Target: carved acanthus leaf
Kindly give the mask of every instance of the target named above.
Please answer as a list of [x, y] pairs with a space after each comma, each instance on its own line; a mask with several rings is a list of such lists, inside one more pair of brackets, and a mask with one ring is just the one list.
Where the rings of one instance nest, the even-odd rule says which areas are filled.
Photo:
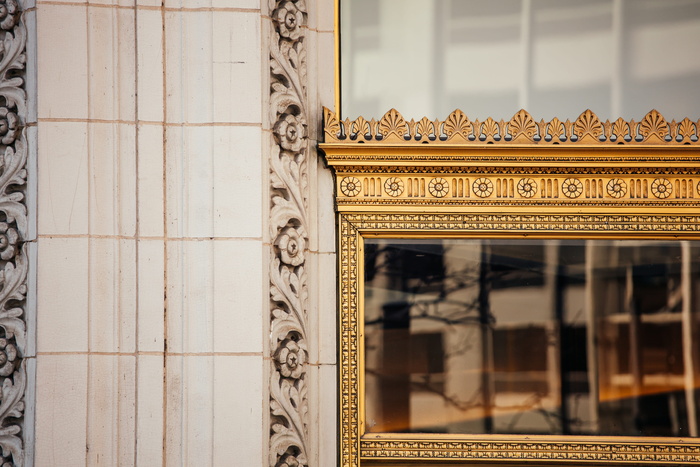
[[15, 0], [0, 0], [0, 121], [0, 224], [0, 351], [3, 363], [0, 367], [0, 383], [2, 387], [0, 398], [0, 447], [3, 465], [24, 465], [24, 443], [23, 438], [26, 380], [26, 365], [23, 357], [26, 350], [26, 304], [28, 267], [26, 239], [28, 225], [26, 199], [27, 175], [27, 142], [24, 130], [27, 105], [25, 86], [26, 42], [26, 29], [19, 5]]

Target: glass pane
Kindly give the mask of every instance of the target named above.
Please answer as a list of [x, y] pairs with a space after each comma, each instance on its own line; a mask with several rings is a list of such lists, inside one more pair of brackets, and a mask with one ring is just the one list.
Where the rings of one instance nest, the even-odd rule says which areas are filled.
[[540, 240], [367, 240], [365, 244], [365, 368], [366, 428], [368, 432], [402, 432], [675, 436], [698, 436], [698, 407], [700, 403], [700, 242], [662, 241]]
[[700, 41], [700, 0], [341, 0], [341, 36], [342, 112], [344, 117], [379, 118], [393, 106], [409, 119], [424, 117], [444, 119], [457, 107], [473, 119], [491, 118], [508, 120], [522, 107], [537, 119], [575, 119], [588, 107], [603, 119], [640, 119], [654, 107], [668, 119], [700, 118], [700, 61], [696, 60], [697, 45]]

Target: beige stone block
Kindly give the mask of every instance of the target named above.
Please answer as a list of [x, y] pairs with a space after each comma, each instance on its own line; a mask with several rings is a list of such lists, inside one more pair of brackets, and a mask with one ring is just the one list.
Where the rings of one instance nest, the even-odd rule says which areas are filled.
[[260, 53], [260, 17], [259, 13], [235, 12], [216, 12], [213, 18], [212, 32], [213, 38], [213, 97], [213, 120], [219, 122], [261, 122], [262, 102], [262, 73], [261, 58], [265, 55]]
[[186, 9], [211, 8], [211, 0], [165, 0], [165, 7], [169, 9], [180, 9], [184, 8]]
[[41, 122], [39, 126], [38, 139], [39, 143], [38, 164], [38, 226], [39, 234], [86, 234], [88, 230], [88, 191], [87, 124], [68, 122]]
[[263, 285], [265, 280], [263, 272], [262, 243], [257, 240], [215, 240], [211, 241], [169, 241], [167, 250], [168, 274], [167, 289], [168, 305], [167, 320], [168, 350], [175, 352], [262, 352], [262, 332]]
[[97, 7], [88, 6], [88, 49], [89, 89], [88, 112], [90, 118], [108, 120], [133, 120], [135, 115], [135, 24], [135, 13], [134, 9]]
[[338, 378], [336, 365], [320, 365], [318, 374], [319, 376], [318, 382], [319, 388], [316, 404], [318, 412], [318, 421], [311, 421], [319, 427], [323, 427], [319, 431], [319, 435], [317, 439], [318, 445], [318, 466], [328, 466], [335, 465], [338, 457], [337, 446], [338, 435], [337, 428], [338, 407], [337, 396]]
[[89, 0], [89, 5], [101, 5], [117, 7], [121, 7], [125, 9], [130, 7], [133, 8], [134, 4], [133, 0]]
[[165, 294], [164, 283], [164, 256], [165, 242], [161, 240], [148, 240], [140, 239], [137, 244], [138, 252], [138, 320], [137, 335], [139, 351], [163, 351], [164, 347]]
[[262, 132], [259, 127], [217, 127], [214, 132], [213, 175], [213, 208], [212, 213], [213, 235], [217, 237], [249, 237], [258, 238], [262, 236], [263, 213], [267, 208], [268, 204], [263, 186], [263, 181], [267, 182], [268, 174], [263, 172], [261, 144]]
[[87, 106], [88, 73], [87, 58], [87, 31], [86, 8], [82, 6], [68, 5], [55, 5], [39, 4], [37, 11], [37, 31], [38, 95], [43, 96], [38, 101], [38, 118], [88, 118]]
[[54, 466], [63, 465], [70, 466], [85, 465], [86, 458], [87, 374], [87, 355], [42, 355], [37, 358], [35, 441], [35, 466]]
[[164, 233], [164, 219], [165, 215], [164, 194], [164, 164], [163, 143], [164, 127], [160, 125], [140, 125], [138, 129], [138, 190], [139, 194], [138, 201], [138, 227], [140, 236], [151, 236], [162, 237]]
[[261, 6], [261, 0], [211, 0], [212, 7], [217, 8], [231, 8], [250, 9], [259, 10]]
[[317, 13], [317, 23], [316, 28], [320, 31], [329, 32], [333, 33], [335, 26], [335, 14], [336, 2], [333, 0], [317, 0], [315, 9]]
[[172, 352], [211, 352], [213, 348], [214, 283], [213, 279], [214, 247], [213, 241], [167, 241], [167, 322], [168, 350]]
[[135, 453], [136, 400], [135, 356], [98, 355], [89, 355], [88, 382], [89, 389], [87, 407], [87, 466], [118, 465], [132, 465]]
[[267, 282], [267, 269], [262, 268], [268, 258], [263, 258], [262, 242], [258, 240], [238, 240], [234, 241], [215, 241], [214, 248], [213, 294], [214, 298], [213, 330], [214, 352], [263, 352], [263, 304], [267, 302], [263, 289]]
[[317, 165], [317, 172], [316, 183], [317, 189], [315, 197], [316, 201], [316, 218], [317, 226], [315, 230], [317, 238], [316, 246], [319, 252], [326, 253], [335, 253], [337, 243], [336, 228], [336, 216], [334, 203], [335, 189], [335, 182], [331, 170], [325, 167], [323, 162], [319, 156], [316, 161]]
[[[155, 7], [160, 8], [163, 6], [161, 0], [136, 0], [136, 3], [138, 7], [145, 7], [150, 8]], [[139, 12], [144, 10], [139, 9]]]
[[165, 129], [167, 134], [166, 151], [166, 197], [167, 237], [211, 237], [213, 232], [213, 189], [214, 127], [169, 127]]
[[[185, 356], [183, 357], [167, 357], [167, 392], [168, 402], [166, 416], [166, 466], [199, 465], [213, 465], [212, 458], [214, 403], [212, 396], [214, 389], [214, 356]], [[233, 426], [229, 420], [229, 429]]]
[[213, 121], [212, 105], [214, 97], [212, 86], [213, 76], [212, 11], [195, 11], [179, 12], [167, 11], [165, 15], [166, 79], [166, 120], [171, 123], [204, 123]]
[[167, 225], [168, 237], [260, 237], [263, 207], [262, 168], [260, 144], [262, 132], [257, 127], [168, 127], [167, 132]]
[[211, 8], [232, 9], [255, 10], [260, 10], [260, 0], [165, 0], [165, 7], [171, 9], [192, 9]]
[[236, 465], [255, 466], [266, 465], [262, 443], [264, 438], [260, 434], [264, 432], [265, 425], [264, 418], [268, 415], [263, 412], [263, 406], [266, 401], [266, 396], [263, 392], [263, 356], [214, 356], [213, 406], [213, 466], [229, 465], [231, 459], [236, 459]]
[[318, 343], [318, 362], [322, 364], [335, 364], [337, 356], [337, 317], [336, 290], [338, 286], [337, 275], [337, 259], [335, 254], [331, 253], [320, 253], [318, 256], [318, 273], [310, 282], [317, 287], [317, 303], [318, 325], [317, 329]]
[[164, 367], [164, 356], [139, 355], [137, 366], [137, 381], [138, 391], [136, 428], [137, 444], [136, 465], [144, 467], [163, 465], [163, 427], [164, 385], [163, 381]]
[[185, 356], [166, 356], [165, 375], [165, 395], [166, 401], [164, 413], [165, 418], [163, 426], [165, 430], [164, 437], [163, 466], [168, 467], [181, 467], [186, 464], [184, 460], [185, 444], [186, 435], [184, 434], [186, 419], [184, 411], [187, 399], [185, 393], [186, 382], [185, 377]]
[[94, 235], [116, 235], [131, 236], [135, 235], [136, 221], [136, 154], [135, 129], [132, 125], [111, 123], [90, 123], [88, 139], [89, 163], [89, 207], [90, 211], [89, 222], [90, 233]]
[[248, 123], [257, 123], [261, 121], [262, 70], [260, 48], [260, 16], [258, 12], [226, 11], [170, 11], [166, 13], [166, 57], [167, 121], [174, 123], [241, 122]]
[[89, 349], [93, 352], [134, 352], [136, 335], [136, 240], [121, 240], [110, 238], [94, 238], [89, 241]]
[[39, 238], [38, 257], [42, 259], [38, 262], [37, 281], [39, 285], [37, 292], [37, 348], [39, 352], [87, 352], [88, 342], [88, 314], [88, 238]]
[[[163, 75], [164, 71], [163, 56], [163, 21], [161, 12], [157, 10], [138, 9], [137, 13], [138, 17], [137, 33], [138, 45], [137, 65], [138, 69], [137, 82], [138, 90], [138, 115], [140, 121], [164, 121], [164, 112]], [[160, 6], [160, 0], [153, 0], [156, 6]]]
[[335, 16], [335, 0], [310, 0], [306, 2], [308, 17], [308, 25], [309, 29], [316, 31], [316, 30], [332, 32], [334, 28]]
[[307, 117], [308, 121], [307, 136], [310, 141], [318, 141], [322, 130], [322, 112], [319, 106], [319, 96], [317, 90], [319, 75], [319, 66], [323, 66], [318, 63], [318, 34], [314, 31], [308, 31], [304, 42], [307, 47], [307, 78], [309, 85], [309, 90], [307, 98]]
[[318, 49], [318, 72], [317, 91], [319, 98], [319, 104], [318, 109], [324, 106], [330, 109], [335, 109], [336, 78], [335, 73], [335, 38], [333, 32], [320, 32], [316, 34]]

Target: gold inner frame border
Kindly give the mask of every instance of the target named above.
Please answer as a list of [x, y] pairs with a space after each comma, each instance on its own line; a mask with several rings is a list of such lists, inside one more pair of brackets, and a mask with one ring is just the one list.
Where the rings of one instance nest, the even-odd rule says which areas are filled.
[[[567, 144], [552, 144], [535, 141], [458, 141], [446, 138], [423, 143], [397, 131], [383, 133], [381, 122], [370, 123], [384, 138], [339, 138], [338, 117], [324, 108], [325, 142], [319, 145], [336, 177], [336, 206], [338, 213], [339, 257], [339, 420], [340, 466], [398, 462], [402, 465], [418, 461], [422, 465], [515, 463], [551, 465], [565, 461], [576, 464], [615, 465], [700, 465], [700, 438], [462, 435], [364, 434], [363, 343], [363, 239], [371, 237], [404, 238], [544, 238], [669, 239], [700, 240], [700, 151], [695, 142], [651, 134], [629, 144], [617, 144], [581, 137]], [[409, 123], [404, 120], [405, 130], [410, 135]], [[345, 129], [357, 124], [345, 121]]]

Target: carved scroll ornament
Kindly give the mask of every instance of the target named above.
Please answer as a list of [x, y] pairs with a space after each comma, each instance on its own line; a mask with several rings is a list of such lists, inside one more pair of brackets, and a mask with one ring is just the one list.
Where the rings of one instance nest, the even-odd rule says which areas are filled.
[[25, 312], [27, 288], [27, 251], [25, 245], [27, 229], [26, 184], [27, 141], [25, 131], [26, 104], [25, 81], [26, 45], [27, 35], [19, 5], [15, 0], [2, 0], [0, 4], [0, 37], [3, 45], [0, 49], [0, 152], [2, 156], [0, 163], [0, 387], [0, 466], [24, 466], [24, 401], [27, 375], [25, 362], [23, 358], [26, 351], [26, 319]]
[[270, 119], [273, 131], [270, 159], [270, 184], [271, 202], [269, 231], [273, 244], [270, 265], [270, 348], [274, 364], [270, 377], [270, 430], [269, 467], [293, 467], [309, 465], [307, 444], [308, 434], [307, 364], [308, 354], [306, 339], [308, 297], [305, 253], [308, 240], [307, 219], [307, 140], [305, 28], [307, 14], [304, 0], [271, 0], [269, 5], [273, 26], [270, 39]]

